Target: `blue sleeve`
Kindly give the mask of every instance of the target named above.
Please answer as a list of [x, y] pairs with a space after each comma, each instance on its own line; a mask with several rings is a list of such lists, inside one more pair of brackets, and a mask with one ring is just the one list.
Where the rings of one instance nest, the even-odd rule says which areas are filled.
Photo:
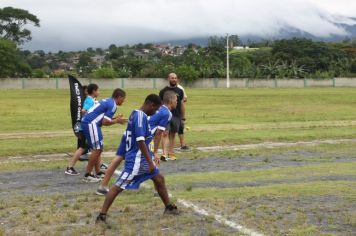
[[112, 119], [114, 114], [116, 111], [116, 104], [113, 103], [115, 102], [107, 102], [106, 107], [106, 111], [104, 115], [104, 116], [106, 119], [110, 120]]
[[170, 115], [168, 112], [165, 112], [161, 114], [159, 119], [158, 128], [158, 129], [163, 130], [165, 130], [170, 120], [169, 121]]
[[87, 97], [84, 102], [83, 109], [85, 109], [87, 112], [94, 104], [94, 100], [88, 97]]
[[140, 141], [144, 141], [145, 139], [146, 132], [147, 126], [147, 118], [144, 114], [143, 112], [139, 111], [140, 112], [136, 112], [134, 119], [135, 137], [137, 142]]

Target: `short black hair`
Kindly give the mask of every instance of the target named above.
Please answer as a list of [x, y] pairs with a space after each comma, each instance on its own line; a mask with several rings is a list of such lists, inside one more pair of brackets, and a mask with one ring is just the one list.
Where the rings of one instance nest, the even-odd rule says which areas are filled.
[[156, 94], [151, 94], [147, 96], [145, 100], [145, 104], [150, 103], [154, 103], [152, 104], [156, 105], [160, 106], [162, 103], [162, 101], [160, 97]]
[[126, 97], [126, 92], [123, 90], [119, 88], [116, 88], [113, 92], [112, 94], [112, 98], [122, 97]]
[[98, 85], [96, 84], [89, 84], [87, 87], [87, 91], [90, 96], [94, 91], [95, 91], [99, 89]]
[[82, 88], [83, 92], [87, 91], [87, 87], [89, 87], [87, 85], [83, 85]]

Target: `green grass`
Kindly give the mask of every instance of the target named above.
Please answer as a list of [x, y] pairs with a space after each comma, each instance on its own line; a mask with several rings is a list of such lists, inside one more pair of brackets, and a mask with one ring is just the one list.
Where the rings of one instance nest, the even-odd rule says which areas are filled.
[[281, 181], [305, 181], [310, 178], [318, 178], [331, 176], [333, 177], [352, 176], [356, 177], [356, 162], [349, 163], [330, 163], [310, 165], [298, 167], [286, 167], [263, 170], [255, 170], [235, 172], [223, 171], [205, 173], [193, 173], [189, 174], [189, 178], [187, 178], [187, 174], [169, 175], [167, 178], [168, 183], [173, 185], [180, 185], [184, 182], [184, 185], [190, 185], [195, 183], [204, 184], [212, 184], [216, 183], [229, 184], [235, 183], [237, 184], [262, 182]]
[[[187, 124], [191, 129], [185, 133], [188, 144], [195, 146], [201, 146], [227, 144], [253, 143], [267, 141], [288, 141], [336, 138], [350, 138], [355, 136], [356, 132], [354, 119], [356, 115], [355, 105], [356, 101], [356, 95], [351, 88], [311, 88], [307, 89], [188, 89], [189, 100], [187, 106]], [[3, 90], [0, 95], [0, 123], [0, 156], [40, 153], [68, 152], [75, 149], [75, 138], [71, 133], [69, 106], [69, 91], [65, 90]], [[118, 108], [118, 112], [128, 116], [132, 110], [139, 107], [146, 95], [159, 90], [150, 90], [128, 89], [126, 101], [123, 106]], [[104, 127], [105, 150], [114, 150], [119, 142], [124, 126]], [[56, 136], [43, 138], [39, 132], [53, 132]], [[111, 91], [101, 91], [101, 99], [110, 95]], [[29, 133], [7, 138], [6, 135], [12, 135], [18, 133]]]
[[[163, 217], [163, 205], [158, 198], [152, 198], [152, 191], [146, 190], [125, 192], [116, 199], [109, 212], [108, 219], [109, 226], [99, 225], [95, 225], [95, 218], [99, 211], [104, 199], [93, 194], [89, 193], [71, 194], [63, 195], [59, 194], [40, 196], [13, 196], [10, 198], [1, 199], [0, 206], [6, 206], [6, 208], [1, 208], [0, 219], [4, 224], [0, 225], [0, 232], [4, 232], [7, 235], [26, 235], [30, 234], [35, 235], [189, 235], [193, 233], [201, 232], [202, 228], [206, 235], [225, 235], [231, 233], [229, 229], [221, 225], [212, 222], [209, 218], [203, 217], [199, 217], [188, 211], [183, 211], [179, 217], [169, 216]], [[234, 235], [240, 235], [236, 233], [232, 233]]]
[[[228, 158], [236, 162], [239, 171], [204, 171], [197, 173], [180, 173], [166, 176], [168, 188], [175, 197], [186, 199], [236, 222], [269, 235], [326, 235], [339, 234], [348, 235], [356, 229], [356, 210], [354, 206], [356, 194], [355, 171], [356, 167], [354, 143], [308, 146], [282, 147], [272, 149], [262, 148], [248, 150], [200, 152], [195, 149], [191, 152], [178, 154], [179, 159], [191, 160], [194, 165], [207, 161], [209, 157], [220, 157], [222, 163]], [[356, 94], [352, 88], [310, 88], [300, 89], [188, 89], [187, 124], [190, 128], [186, 133], [187, 144], [194, 146], [227, 145], [265, 142], [269, 141], [288, 142], [306, 140], [352, 138], [356, 137]], [[16, 196], [0, 198], [0, 219], [6, 224], [0, 225], [0, 234], [18, 235], [29, 234], [66, 234], [73, 235], [96, 234], [115, 235], [119, 232], [124, 235], [189, 235], [193, 232], [206, 235], [224, 235], [236, 233], [217, 223], [210, 217], [199, 217], [187, 209], [180, 218], [161, 218], [161, 201], [152, 198], [152, 190], [143, 189], [137, 192], [127, 192], [116, 200], [110, 212], [111, 228], [96, 227], [92, 222], [103, 200], [90, 193], [34, 196]], [[30, 156], [35, 154], [72, 152], [76, 147], [76, 140], [71, 131], [69, 111], [69, 92], [64, 90], [4, 90], [0, 95], [0, 158], [0, 171], [13, 171], [47, 169], [64, 169], [68, 160], [62, 157], [48, 161], [38, 161]], [[146, 95], [159, 90], [129, 90], [127, 100], [118, 112], [128, 116], [131, 110], [139, 107]], [[105, 150], [115, 150], [125, 126], [103, 127]], [[27, 157], [13, 159], [7, 157], [14, 155], [30, 155]], [[111, 91], [102, 91], [102, 97], [108, 97]], [[85, 163], [79, 163], [77, 168], [83, 168]], [[275, 168], [273, 164], [281, 164], [285, 166]], [[146, 221], [150, 218], [158, 219]], [[164, 165], [174, 164], [169, 162]]]

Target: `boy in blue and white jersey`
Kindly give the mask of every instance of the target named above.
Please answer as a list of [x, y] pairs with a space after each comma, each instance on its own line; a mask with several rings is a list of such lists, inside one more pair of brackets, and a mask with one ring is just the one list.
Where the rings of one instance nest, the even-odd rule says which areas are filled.
[[127, 120], [119, 116], [113, 118], [114, 113], [116, 112], [117, 106], [122, 105], [125, 100], [126, 94], [124, 91], [118, 88], [114, 90], [111, 98], [103, 99], [101, 100], [91, 108], [87, 112], [82, 119], [81, 125], [83, 132], [88, 144], [92, 151], [89, 160], [84, 178], [84, 181], [91, 182], [99, 182], [101, 178], [98, 178], [91, 174], [93, 167], [95, 166], [96, 173], [99, 177], [103, 177], [105, 173], [101, 173], [100, 168], [100, 156], [103, 149], [103, 138], [101, 130], [101, 125], [107, 126], [115, 124], [124, 124]]
[[[68, 165], [65, 171], [65, 174], [70, 175], [79, 175], [80, 173], [75, 170], [74, 167], [76, 163], [81, 157], [85, 153], [86, 158], [87, 157], [88, 147], [86, 140], [81, 129], [80, 130], [77, 145], [77, 149], [70, 160]], [[81, 116], [85, 116], [83, 115], [94, 105], [95, 101], [95, 100], [100, 94], [98, 85], [94, 84], [90, 84], [87, 86], [85, 86], [85, 94], [87, 95], [85, 99], [84, 104], [81, 111]]]
[[161, 104], [161, 100], [158, 95], [152, 94], [146, 97], [145, 101], [140, 110], [134, 110], [129, 117], [127, 128], [125, 133], [126, 137], [126, 142], [125, 165], [121, 175], [117, 180], [114, 186], [112, 186], [107, 194], [100, 213], [97, 217], [96, 222], [106, 222], [106, 216], [107, 212], [117, 195], [126, 189], [138, 189], [141, 183], [149, 179], [153, 181], [156, 188], [165, 206], [165, 213], [172, 213], [176, 214], [178, 211], [176, 206], [170, 202], [170, 201], [163, 177], [154, 163], [151, 152], [149, 151], [148, 146], [152, 139], [152, 135], [148, 121], [148, 116], [154, 114]]
[[[160, 160], [158, 154], [158, 149], [161, 139], [162, 135], [172, 116], [170, 111], [176, 107], [177, 102], [177, 98], [175, 93], [169, 90], [164, 96], [163, 100], [163, 104], [156, 113], [148, 118], [149, 127], [150, 127], [152, 135], [154, 136], [153, 141], [153, 146], [154, 144], [153, 150], [156, 163], [159, 164]], [[121, 141], [116, 153], [116, 157], [112, 160], [105, 173], [105, 176], [95, 194], [101, 195], [105, 195], [109, 191], [108, 186], [109, 181], [115, 170], [120, 164], [124, 159], [126, 151], [126, 132], [122, 135]]]

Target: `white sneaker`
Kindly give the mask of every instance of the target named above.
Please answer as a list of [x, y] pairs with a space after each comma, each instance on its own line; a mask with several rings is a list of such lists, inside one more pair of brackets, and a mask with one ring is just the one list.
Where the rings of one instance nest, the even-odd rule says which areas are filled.
[[97, 177], [91, 174], [86, 174], [83, 179], [84, 182], [96, 183], [101, 181], [101, 178], [97, 178]]

